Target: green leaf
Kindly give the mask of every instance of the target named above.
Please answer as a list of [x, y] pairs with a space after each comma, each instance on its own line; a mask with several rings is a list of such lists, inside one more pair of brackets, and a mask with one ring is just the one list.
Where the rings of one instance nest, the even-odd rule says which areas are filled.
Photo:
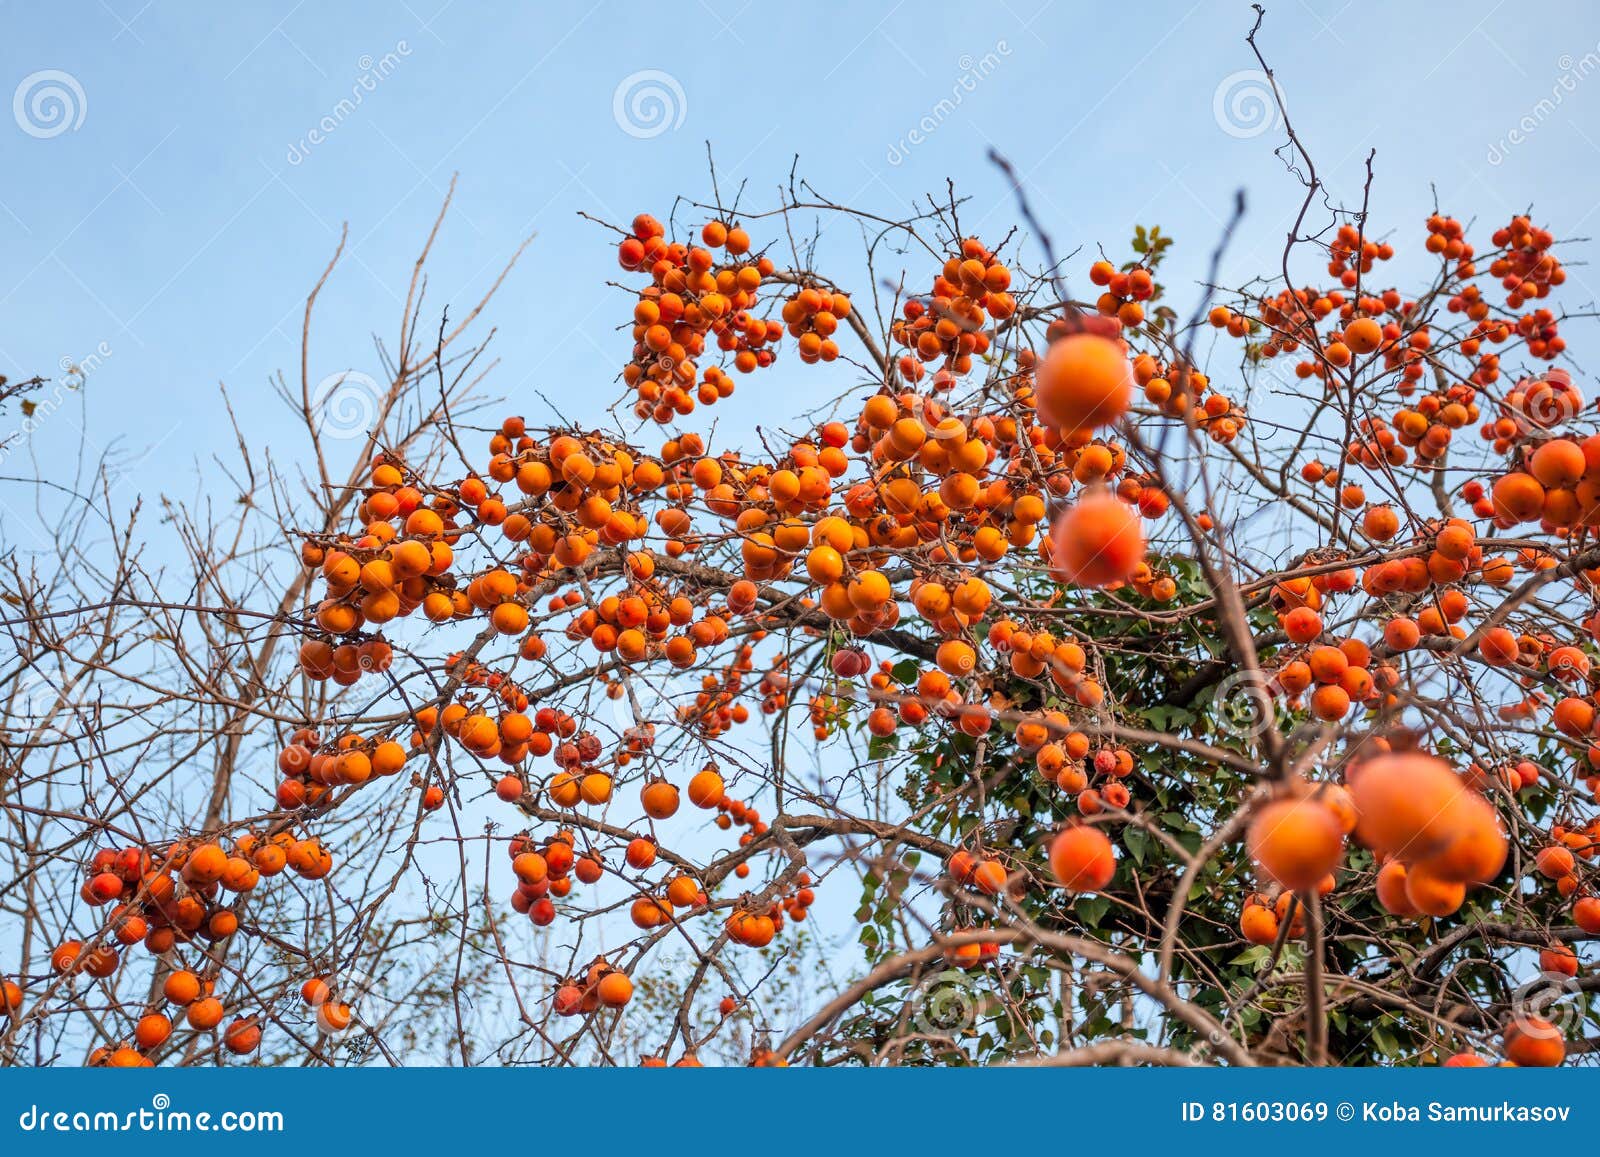
[[1394, 1036], [1385, 1028], [1381, 1026], [1375, 1026], [1372, 1030], [1372, 1038], [1384, 1055], [1392, 1059], [1400, 1054], [1400, 1045]]
[[1147, 832], [1135, 827], [1129, 827], [1122, 833], [1122, 841], [1138, 864], [1143, 865], [1150, 837]]
[[1074, 910], [1080, 917], [1085, 925], [1089, 927], [1098, 927], [1100, 921], [1110, 907], [1110, 900], [1099, 896], [1084, 897], [1077, 901]]

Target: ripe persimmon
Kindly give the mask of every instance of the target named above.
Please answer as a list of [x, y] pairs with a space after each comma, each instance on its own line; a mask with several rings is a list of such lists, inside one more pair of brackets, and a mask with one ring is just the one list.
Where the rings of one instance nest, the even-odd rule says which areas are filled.
[[1387, 911], [1396, 916], [1409, 917], [1416, 915], [1417, 911], [1407, 891], [1408, 870], [1401, 860], [1389, 860], [1377, 873], [1375, 890], [1378, 900]]
[[1097, 828], [1085, 825], [1065, 827], [1052, 841], [1048, 854], [1051, 869], [1061, 887], [1074, 892], [1096, 892], [1104, 889], [1114, 876], [1116, 868], [1115, 854], [1109, 839]]
[[1572, 916], [1574, 923], [1591, 935], [1600, 934], [1600, 899], [1593, 897], [1581, 897], [1574, 902], [1572, 909]]
[[990, 895], [998, 895], [1005, 889], [1008, 873], [1004, 865], [996, 860], [985, 860], [978, 864], [974, 872], [974, 882], [978, 889]]
[[1382, 327], [1373, 318], [1363, 317], [1351, 322], [1344, 330], [1344, 343], [1352, 352], [1362, 355], [1370, 354], [1378, 349], [1383, 340]]
[[1119, 341], [1088, 333], [1077, 333], [1053, 341], [1037, 368], [1037, 404], [1041, 419], [1067, 434], [1115, 423], [1127, 409], [1131, 398], [1132, 378], [1127, 356]]
[[225, 1011], [221, 1000], [213, 996], [203, 996], [187, 1006], [186, 1019], [190, 1027], [200, 1030], [208, 1030], [216, 1027], [221, 1021]]
[[714, 808], [723, 796], [724, 784], [721, 776], [713, 769], [708, 767], [701, 770], [692, 777], [688, 786], [688, 794], [691, 804], [702, 809]]
[[262, 1036], [262, 1031], [258, 1021], [252, 1017], [240, 1017], [231, 1022], [223, 1034], [223, 1044], [230, 1052], [240, 1055], [248, 1054], [259, 1046]]
[[1566, 1056], [1566, 1046], [1560, 1029], [1547, 1019], [1533, 1015], [1519, 1014], [1505, 1025], [1502, 1036], [1505, 1057], [1520, 1067], [1552, 1067], [1561, 1065]]
[[677, 812], [679, 805], [679, 792], [675, 786], [664, 780], [659, 780], [646, 784], [641, 790], [641, 802], [646, 814], [654, 819], [661, 820], [669, 818]]
[[1333, 813], [1319, 801], [1308, 796], [1296, 796], [1276, 800], [1262, 807], [1251, 820], [1247, 835], [1247, 844], [1252, 857], [1267, 876], [1290, 891], [1304, 891], [1314, 886], [1337, 867], [1343, 855], [1343, 837]]
[[1349, 788], [1360, 817], [1356, 833], [1362, 842], [1378, 851], [1411, 859], [1425, 858], [1444, 850], [1453, 836], [1452, 819], [1456, 802], [1470, 790], [1441, 759], [1420, 753], [1397, 753], [1377, 756], [1361, 763], [1349, 773]]
[[1145, 554], [1145, 541], [1138, 514], [1119, 499], [1105, 495], [1089, 495], [1062, 513], [1052, 527], [1050, 554], [1051, 574], [1060, 581], [1093, 587], [1107, 587], [1129, 580]]
[[1251, 944], [1266, 945], [1275, 943], [1279, 933], [1279, 922], [1275, 913], [1269, 908], [1256, 904], [1247, 904], [1242, 913], [1240, 924], [1241, 935]]
[[158, 1047], [170, 1037], [172, 1026], [170, 1019], [163, 1014], [153, 1012], [141, 1017], [135, 1027], [135, 1041], [141, 1049], [148, 1050]]

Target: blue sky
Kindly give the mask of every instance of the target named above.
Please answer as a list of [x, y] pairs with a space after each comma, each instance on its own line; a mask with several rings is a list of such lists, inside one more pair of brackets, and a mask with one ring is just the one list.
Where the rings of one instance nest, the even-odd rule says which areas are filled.
[[[746, 180], [748, 203], [769, 208], [797, 153], [800, 173], [831, 198], [892, 216], [949, 178], [970, 198], [962, 223], [996, 237], [1014, 221], [1012, 199], [983, 155], [992, 144], [1016, 161], [1060, 247], [1105, 245], [1120, 259], [1134, 223], [1157, 223], [1180, 240], [1171, 264], [1176, 304], [1201, 270], [1235, 187], [1246, 187], [1251, 207], [1229, 266], [1236, 275], [1274, 265], [1298, 190], [1272, 153], [1281, 133], [1227, 120], [1226, 79], [1255, 65], [1242, 39], [1252, 17], [1245, 3], [1090, 5], [1011, 0], [981, 5], [692, 3], [666, 20], [659, 5], [503, 5], [448, 2], [245, 4], [206, 12], [166, 0], [98, 0], [76, 4], [4, 5], [0, 77], [15, 115], [0, 119], [0, 373], [59, 375], [63, 363], [94, 359], [87, 389], [25, 441], [42, 463], [76, 448], [120, 445], [138, 458], [129, 482], [140, 491], [191, 491], [196, 463], [230, 440], [217, 384], [225, 382], [250, 429], [266, 437], [289, 427], [267, 377], [296, 365], [301, 303], [347, 220], [352, 246], [327, 291], [312, 353], [312, 376], [373, 366], [371, 334], [393, 341], [411, 262], [453, 172], [461, 174], [455, 209], [437, 246], [430, 300], [460, 316], [526, 234], [539, 234], [491, 313], [501, 364], [487, 387], [538, 419], [537, 387], [577, 417], [599, 418], [627, 349], [608, 236], [577, 210], [624, 222], [641, 209], [664, 215], [676, 194], [707, 197], [706, 141], [715, 149], [724, 192]], [[1290, 0], [1271, 5], [1261, 41], [1281, 79], [1291, 116], [1338, 199], [1358, 201], [1365, 152], [1376, 147], [1375, 226], [1414, 242], [1431, 203], [1496, 224], [1529, 203], [1564, 236], [1594, 232], [1600, 125], [1600, 9], [1544, 4], [1536, 22], [1515, 5], [1331, 6]], [[717, 414], [734, 430], [793, 411], [797, 391], [820, 399], [851, 383], [784, 373], [746, 387]], [[666, 93], [666, 121], [630, 120], [627, 77]], [[858, 277], [849, 229], [831, 228], [841, 281]], [[70, 108], [31, 100], [54, 84]]]

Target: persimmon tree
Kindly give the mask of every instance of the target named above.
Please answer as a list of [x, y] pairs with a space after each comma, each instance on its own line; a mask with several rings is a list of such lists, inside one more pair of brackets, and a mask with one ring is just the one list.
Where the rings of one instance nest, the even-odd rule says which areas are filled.
[[[239, 437], [216, 455], [201, 499], [130, 500], [106, 463], [89, 480], [32, 478], [53, 546], [8, 555], [0, 897], [6, 930], [0, 1047], [9, 1063], [507, 1063], [1552, 1064], [1589, 1055], [1596, 983], [1580, 965], [1600, 926], [1594, 877], [1600, 435], [1567, 362], [1561, 245], [1531, 214], [1470, 232], [1448, 209], [1389, 228], [1331, 203], [1291, 130], [1306, 198], [1279, 265], [1244, 284], [1176, 290], [1161, 279], [1172, 239], [1141, 226], [1129, 244], [1059, 257], [1018, 191], [1022, 228], [987, 238], [964, 230], [954, 194], [898, 219], [839, 204], [792, 180], [773, 207], [682, 199], [665, 215], [595, 225], [618, 295], [620, 404], [609, 427], [540, 424], [479, 396], [493, 367], [482, 302], [425, 328], [429, 234], [393, 345], [379, 343], [354, 422], [329, 412], [352, 384], [312, 370], [314, 308], [339, 255], [307, 298], [299, 375], [275, 384], [306, 435], [299, 462]], [[772, 392], [755, 438], [723, 445], [711, 419], [736, 388]], [[819, 268], [818, 231], [848, 221], [865, 240], [853, 265]], [[786, 416], [777, 382], [815, 375], [832, 403]], [[1396, 257], [1418, 277], [1402, 290], [1383, 271]]]

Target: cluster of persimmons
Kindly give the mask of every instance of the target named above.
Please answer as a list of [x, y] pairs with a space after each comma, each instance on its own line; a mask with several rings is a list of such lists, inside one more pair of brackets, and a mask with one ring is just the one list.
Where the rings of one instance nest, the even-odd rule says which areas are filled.
[[[169, 1044], [171, 1008], [239, 1054], [259, 1046], [262, 1021], [204, 969], [206, 946], [244, 931], [230, 905], [286, 870], [312, 881], [338, 869], [315, 835], [319, 819], [360, 793], [414, 790], [425, 813], [478, 780], [523, 830], [505, 840], [511, 905], [539, 927], [584, 914], [577, 886], [620, 879], [641, 936], [707, 916], [725, 941], [760, 950], [805, 916], [823, 879], [793, 872], [753, 798], [739, 799], [716, 762], [660, 754], [672, 734], [709, 744], [741, 725], [803, 709], [817, 740], [859, 726], [879, 743], [934, 728], [1006, 749], [1062, 799], [1062, 820], [1037, 815], [1033, 858], [963, 844], [947, 858], [945, 885], [1002, 906], [1045, 885], [1072, 895], [1105, 891], [1134, 869], [1115, 847], [1119, 821], [1137, 807], [1135, 744], [1115, 736], [1118, 703], [1101, 646], [1054, 612], [1092, 598], [1158, 613], [1179, 596], [1172, 549], [1149, 546], [1183, 498], [1126, 434], [1144, 423], [1174, 423], [1197, 444], [1233, 448], [1250, 419], [1146, 315], [1158, 287], [1150, 262], [1088, 269], [1100, 298], [1081, 307], [1053, 300], [977, 237], [955, 238], [927, 293], [904, 300], [888, 323], [882, 380], [840, 414], [743, 453], [686, 430], [642, 446], [597, 430], [532, 428], [515, 416], [489, 431], [476, 473], [428, 478], [386, 449], [373, 456], [353, 527], [299, 546], [319, 589], [297, 652], [303, 678], [385, 695], [403, 633], [409, 654], [452, 625], [468, 639], [433, 668], [438, 691], [380, 723], [353, 715], [307, 721], [278, 747], [276, 792], [248, 831], [98, 852], [88, 867], [82, 900], [103, 910], [104, 936], [55, 948], [56, 972], [106, 978], [139, 943], [164, 962], [160, 998], [94, 1060], [143, 1064]], [[1485, 295], [1460, 221], [1435, 216], [1425, 234], [1449, 311], [1471, 322], [1464, 336], [1372, 279], [1394, 251], [1345, 224], [1328, 247], [1328, 289], [1290, 287], [1215, 306], [1207, 318], [1260, 365], [1281, 357], [1336, 400], [1362, 381], [1374, 400], [1342, 432], [1343, 462], [1298, 461], [1286, 484], [1341, 532], [1257, 585], [1282, 634], [1262, 661], [1258, 688], [1279, 710], [1338, 731], [1405, 712], [1418, 660], [1465, 661], [1505, 673], [1521, 691], [1505, 719], [1547, 721], [1569, 741], [1577, 779], [1600, 779], [1590, 640], [1510, 628], [1512, 586], [1557, 566], [1600, 528], [1600, 438], [1562, 432], [1583, 406], [1569, 375], [1554, 367], [1505, 385], [1499, 349], [1550, 361], [1565, 348], [1543, 299], [1565, 279], [1548, 234], [1520, 216], [1495, 233], [1487, 271], [1504, 289], [1503, 308]], [[1520, 758], [1495, 767], [1435, 752], [1427, 741], [1373, 734], [1351, 745], [1341, 773], [1276, 778], [1242, 834], [1260, 879], [1237, 911], [1242, 939], [1267, 946], [1306, 934], [1307, 899], [1362, 885], [1399, 921], [1444, 920], [1504, 876], [1517, 793], [1562, 770]], [[835, 362], [854, 313], [850, 297], [811, 273], [782, 271], [738, 223], [713, 219], [686, 243], [641, 214], [617, 246], [622, 269], [640, 276], [624, 378], [638, 418], [667, 426], [732, 393], [734, 373], [769, 371], [791, 346], [804, 364]], [[1596, 821], [1563, 814], [1546, 827], [1535, 865], [1587, 933], [1600, 933], [1600, 901], [1592, 895]], [[1452, 488], [1464, 509], [1419, 516], [1405, 488], [1372, 502], [1365, 488], [1443, 461], [1456, 431], [1476, 425], [1499, 467]], [[613, 952], [552, 987], [549, 1007], [566, 1018], [625, 1008], [635, 992], [628, 966]], [[617, 727], [567, 711], [545, 686], [584, 671], [631, 722]], [[714, 870], [671, 851], [699, 814], [738, 839]], [[1563, 1044], [1520, 1024], [1508, 1029], [1504, 1055], [1519, 1064], [1559, 1063]], [[311, 974], [306, 996], [324, 1032], [344, 1029], [355, 1014]], [[663, 713], [630, 704], [645, 677], [678, 688]], [[950, 960], [974, 969], [999, 955], [998, 943], [953, 947]], [[1345, 871], [1352, 840], [1375, 856], [1375, 876]], [[1219, 533], [1207, 513], [1181, 508], [1196, 539]], [[8, 980], [0, 1008], [22, 1010], [30, 995]], [[1551, 547], [1495, 541], [1524, 526]], [[803, 648], [820, 649], [827, 661], [798, 670]], [[1600, 571], [1577, 567], [1574, 581], [1592, 588]]]

